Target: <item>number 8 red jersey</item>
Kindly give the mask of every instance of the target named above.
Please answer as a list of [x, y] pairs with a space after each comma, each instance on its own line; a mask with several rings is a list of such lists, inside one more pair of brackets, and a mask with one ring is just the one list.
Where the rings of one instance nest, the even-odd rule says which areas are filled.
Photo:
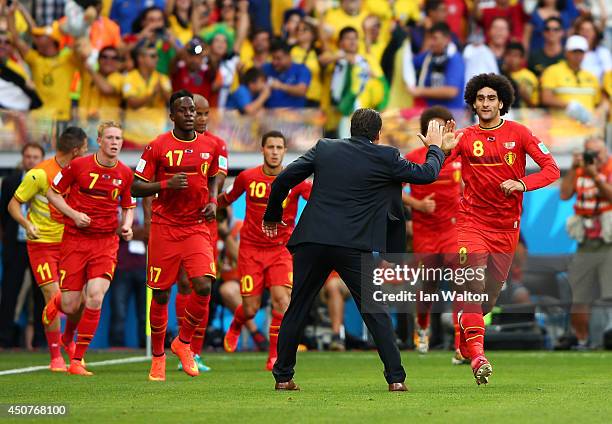
[[[459, 219], [463, 224], [500, 231], [515, 231], [519, 228], [522, 209], [523, 192], [513, 192], [510, 196], [506, 196], [499, 185], [506, 180], [518, 180], [524, 185], [525, 191], [538, 189], [547, 185], [559, 178], [559, 169], [554, 159], [544, 144], [524, 126], [512, 121], [502, 120], [498, 127], [486, 129], [476, 125], [457, 131], [465, 134], [447, 161], [452, 161], [457, 155], [461, 156], [462, 166], [462, 176], [465, 186], [460, 205]], [[525, 176], [527, 154], [542, 168], [539, 172]]]

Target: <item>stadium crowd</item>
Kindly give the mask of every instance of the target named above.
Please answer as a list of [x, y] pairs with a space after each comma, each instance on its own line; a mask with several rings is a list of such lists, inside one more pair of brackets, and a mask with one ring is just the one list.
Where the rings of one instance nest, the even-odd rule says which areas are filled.
[[597, 108], [606, 109], [612, 88], [612, 21], [605, 0], [518, 1], [514, 0], [395, 0], [314, 0], [292, 1], [179, 0], [139, 2], [100, 0], [32, 0], [31, 4], [6, 1], [0, 7], [0, 60], [2, 68], [1, 108], [21, 111], [32, 110], [33, 117], [65, 124], [73, 120], [94, 129], [100, 119], [124, 119], [125, 139], [137, 145], [145, 144], [167, 127], [166, 104], [171, 92], [184, 88], [206, 97], [213, 108], [234, 109], [245, 115], [258, 115], [265, 109], [314, 107], [325, 111], [327, 133], [335, 133], [341, 120], [358, 107], [370, 107], [379, 110], [438, 105], [462, 109], [464, 84], [473, 75], [485, 72], [503, 73], [511, 78], [517, 89], [516, 105], [563, 111], [581, 122], [589, 122]]
[[[122, 121], [127, 148], [140, 148], [168, 128], [168, 100], [173, 91], [184, 89], [207, 98], [211, 107], [260, 118], [268, 108], [314, 108], [325, 112], [325, 134], [337, 136], [355, 109], [362, 107], [384, 110], [440, 105], [452, 109], [464, 109], [464, 84], [475, 74], [492, 72], [509, 76], [517, 92], [515, 107], [542, 107], [585, 123], [609, 113], [612, 94], [612, 8], [603, 0], [397, 0], [393, 1], [373, 0], [161, 0], [139, 1], [117, 0], [32, 0], [28, 2], [0, 0], [0, 107], [11, 120], [17, 111], [29, 114], [29, 119], [54, 123], [58, 133], [73, 123], [91, 132], [102, 120]], [[110, 295], [112, 310], [109, 343], [118, 346], [125, 344], [124, 324], [131, 292], [137, 300], [139, 334], [144, 335], [144, 246], [123, 241], [119, 251], [119, 263]], [[20, 285], [13, 285], [9, 301], [5, 294], [8, 278], [19, 278], [27, 267], [26, 250], [6, 249], [7, 245], [25, 243], [24, 233], [8, 231], [3, 219], [4, 272], [0, 329], [2, 346], [13, 346], [15, 339], [13, 320]], [[223, 242], [220, 279], [236, 283], [222, 286], [217, 299], [233, 310], [240, 298], [235, 266], [239, 224], [231, 219], [231, 210], [218, 224]], [[324, 301], [329, 303], [334, 348], [343, 349], [341, 317], [346, 290], [336, 276], [326, 287]], [[37, 164], [31, 157], [41, 151], [37, 144], [25, 144], [21, 174]], [[146, 241], [142, 213], [133, 226], [135, 241]], [[264, 350], [265, 341], [254, 323], [247, 323], [257, 346]], [[16, 277], [6, 271], [13, 266], [22, 267]], [[45, 343], [39, 328], [37, 343]], [[4, 218], [8, 202], [1, 205]], [[23, 252], [9, 257], [7, 252]]]

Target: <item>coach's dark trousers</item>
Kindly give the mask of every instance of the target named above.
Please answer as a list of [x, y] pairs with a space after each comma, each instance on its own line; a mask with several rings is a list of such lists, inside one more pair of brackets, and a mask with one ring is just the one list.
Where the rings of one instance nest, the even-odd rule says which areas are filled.
[[372, 253], [354, 249], [313, 243], [304, 243], [293, 248], [293, 286], [290, 304], [281, 324], [278, 341], [278, 357], [273, 369], [273, 374], [277, 382], [287, 382], [293, 377], [299, 338], [303, 332], [307, 317], [315, 299], [331, 271], [336, 270], [349, 289], [367, 327], [372, 335], [377, 347], [379, 355], [384, 365], [384, 375], [388, 383], [404, 382], [406, 375], [401, 363], [401, 359], [391, 319], [386, 306], [373, 301], [372, 273], [374, 262]]

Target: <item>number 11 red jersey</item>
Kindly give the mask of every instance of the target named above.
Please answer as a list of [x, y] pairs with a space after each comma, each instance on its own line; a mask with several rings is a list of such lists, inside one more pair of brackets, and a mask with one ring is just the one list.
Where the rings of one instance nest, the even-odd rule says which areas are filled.
[[[460, 130], [464, 135], [447, 161], [453, 160], [457, 155], [461, 155], [462, 167], [462, 175], [465, 185], [460, 204], [460, 212], [458, 220], [460, 224], [499, 231], [515, 231], [519, 228], [522, 209], [523, 192], [515, 192], [506, 197], [499, 185], [508, 179], [521, 181], [526, 191], [541, 188], [557, 180], [560, 175], [558, 166], [545, 145], [524, 126], [513, 121], [502, 120], [498, 127], [486, 129], [476, 125]], [[541, 167], [539, 172], [525, 176], [527, 153]]]

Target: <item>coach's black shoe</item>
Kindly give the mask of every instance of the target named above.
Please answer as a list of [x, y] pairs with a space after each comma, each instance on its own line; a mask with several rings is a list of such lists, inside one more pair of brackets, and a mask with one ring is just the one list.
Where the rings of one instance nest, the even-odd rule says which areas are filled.
[[291, 379], [292, 380], [290, 380], [286, 382], [277, 382], [275, 385], [275, 390], [280, 391], [299, 391], [300, 389], [298, 385]]
[[389, 384], [389, 391], [391, 392], [395, 392], [408, 391], [408, 389], [406, 385], [402, 382], [400, 383], [393, 383]]

